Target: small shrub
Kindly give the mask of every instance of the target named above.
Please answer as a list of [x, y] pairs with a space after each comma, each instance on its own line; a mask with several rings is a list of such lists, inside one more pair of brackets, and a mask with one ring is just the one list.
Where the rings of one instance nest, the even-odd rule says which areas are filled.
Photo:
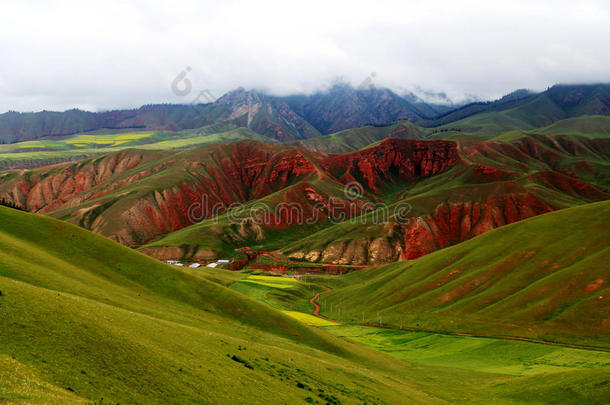
[[241, 358], [235, 355], [234, 355], [230, 358], [234, 361], [243, 364], [245, 367], [253, 370], [254, 369], [253, 367], [248, 361]]
[[327, 401], [327, 404], [337, 405], [341, 404], [341, 402], [338, 398], [333, 395], [330, 395], [321, 393], [317, 395], [324, 400]]

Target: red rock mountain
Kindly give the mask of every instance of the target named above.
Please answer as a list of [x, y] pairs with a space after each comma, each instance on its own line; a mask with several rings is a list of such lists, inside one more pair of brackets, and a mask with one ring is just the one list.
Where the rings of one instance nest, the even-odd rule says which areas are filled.
[[[222, 246], [227, 251], [253, 242], [272, 248], [283, 248], [295, 258], [312, 261], [365, 264], [412, 258], [469, 238], [501, 225], [570, 205], [609, 198], [587, 167], [589, 160], [607, 159], [609, 145], [592, 140], [588, 142], [559, 138], [530, 137], [512, 143], [432, 141], [389, 139], [369, 148], [346, 154], [332, 155], [250, 141], [210, 146], [182, 151], [153, 151], [127, 150], [100, 157], [33, 170], [9, 171], [0, 175], [0, 199], [11, 201], [32, 212], [51, 215], [82, 226], [130, 246], [141, 246], [159, 238], [146, 252], [162, 257], [161, 250], [196, 258], [198, 250], [214, 257]], [[314, 224], [292, 223], [287, 211], [281, 211], [262, 223], [245, 220], [231, 224], [222, 214], [237, 204], [263, 204], [272, 208], [286, 202], [300, 205], [306, 217], [316, 212], [319, 221]], [[378, 224], [333, 225], [331, 220], [339, 213], [347, 218], [365, 213], [367, 204], [383, 202], [390, 203], [408, 202], [412, 207], [408, 223], [397, 223], [392, 217]], [[362, 195], [345, 195], [343, 187], [354, 182], [362, 184]], [[209, 225], [209, 221], [197, 222], [218, 215], [224, 219], [197, 236], [197, 230]], [[185, 240], [177, 237], [192, 231]], [[212, 233], [216, 240], [209, 243]]]

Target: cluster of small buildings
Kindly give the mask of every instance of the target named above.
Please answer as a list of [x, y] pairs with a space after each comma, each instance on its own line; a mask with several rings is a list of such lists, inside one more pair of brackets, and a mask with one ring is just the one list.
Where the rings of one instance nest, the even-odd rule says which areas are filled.
[[[222, 264], [229, 264], [230, 260], [225, 259], [221, 259], [214, 262], [208, 263], [204, 265], [205, 264], [198, 263], [196, 262], [189, 265], [188, 267], [193, 268], [198, 268], [203, 266], [212, 268], [216, 268], [218, 266]], [[167, 260], [166, 263], [168, 264], [177, 266], [182, 267], [185, 265], [175, 260]]]

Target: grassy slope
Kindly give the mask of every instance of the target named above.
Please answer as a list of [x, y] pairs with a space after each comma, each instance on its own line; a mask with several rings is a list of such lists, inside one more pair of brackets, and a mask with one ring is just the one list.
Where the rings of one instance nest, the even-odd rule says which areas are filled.
[[294, 145], [310, 150], [327, 153], [346, 153], [358, 150], [364, 148], [389, 137], [400, 138], [410, 138], [417, 139], [423, 137], [425, 130], [408, 121], [398, 121], [392, 125], [375, 127], [376, 126], [366, 126], [357, 128], [349, 129], [328, 135], [294, 142]]
[[[394, 330], [381, 330], [369, 327], [342, 325], [324, 329], [345, 338], [368, 346], [397, 358], [419, 365], [437, 366], [454, 372], [454, 380], [446, 379], [446, 386], [458, 385], [465, 388], [456, 402], [471, 402], [476, 394], [489, 398], [489, 403], [496, 403], [502, 399], [520, 403], [605, 404], [610, 393], [608, 378], [610, 367], [610, 354], [548, 345], [502, 340]], [[477, 387], [466, 388], [473, 379], [477, 383]], [[446, 376], [439, 372], [437, 378], [442, 381]], [[511, 376], [504, 380], [499, 376]]]
[[610, 260], [610, 235], [607, 230], [607, 223], [610, 216], [610, 202], [601, 202], [555, 212], [532, 218], [494, 230], [453, 247], [444, 249], [413, 261], [393, 263], [350, 274], [344, 277], [340, 287], [325, 296], [327, 305], [334, 304], [334, 313], [326, 314], [336, 318], [338, 309], [342, 309], [343, 319], [361, 319], [363, 311], [365, 320], [379, 322], [379, 316], [384, 324], [411, 326], [443, 331], [462, 331], [493, 334], [507, 334], [610, 347], [610, 308], [607, 264]]
[[598, 137], [605, 138], [610, 136], [610, 117], [597, 115], [588, 115], [567, 119], [556, 122], [549, 126], [538, 129], [532, 132], [550, 135], [578, 135], [590, 137]]
[[[455, 403], [543, 403], [548, 401], [602, 403], [606, 395], [607, 368], [579, 354], [542, 353], [534, 348], [516, 350], [515, 355], [491, 361], [494, 370], [481, 371], [485, 353], [499, 352], [495, 345], [478, 345], [466, 339], [448, 346], [433, 336], [421, 344], [417, 356], [426, 358], [408, 365], [304, 326], [274, 310], [205, 280], [236, 286], [268, 290], [269, 286], [245, 281], [242, 274], [216, 270], [208, 275], [196, 270], [171, 268], [81, 229], [51, 219], [0, 208], [2, 226], [0, 258], [0, 363], [10, 371], [0, 371], [0, 398], [10, 401], [33, 403], [75, 403], [104, 398], [106, 402], [137, 403], [244, 403], [300, 403], [308, 397], [322, 402], [330, 394], [343, 402], [432, 403], [446, 400]], [[400, 359], [414, 358], [400, 342], [392, 341], [385, 351]], [[521, 372], [520, 356], [532, 356], [534, 370]], [[268, 303], [291, 301], [289, 289], [274, 289], [284, 292]], [[295, 295], [305, 300], [313, 292], [299, 283]], [[253, 369], [226, 357], [226, 353], [246, 360]], [[359, 338], [373, 348], [378, 337]], [[285, 308], [307, 312], [305, 305]], [[479, 346], [479, 358], [470, 358]], [[538, 373], [544, 368], [553, 374]], [[311, 346], [326, 348], [322, 352]], [[298, 389], [297, 381], [306, 386]], [[503, 350], [517, 349], [511, 345]]]
[[[510, 401], [521, 403], [604, 403], [610, 392], [608, 381], [610, 366], [610, 353], [516, 341], [399, 330], [392, 330], [348, 324], [338, 325], [310, 315], [313, 307], [308, 301], [315, 293], [324, 290], [321, 286], [331, 284], [338, 277], [320, 275], [307, 277], [299, 281], [275, 277], [262, 276], [268, 283], [263, 285], [247, 281], [261, 276], [243, 274], [239, 271], [240, 280], [234, 278], [231, 288], [279, 309], [290, 311], [291, 315], [306, 322], [323, 326], [325, 330], [351, 341], [359, 343], [410, 363], [411, 377], [417, 379], [424, 379], [430, 388], [444, 399], [457, 403], [474, 403], [478, 402], [499, 403]], [[222, 271], [212, 270], [207, 273], [214, 276]], [[325, 299], [323, 295], [318, 301], [321, 305]], [[286, 284], [293, 285], [286, 289]]]
[[449, 129], [458, 129], [463, 132], [472, 133], [479, 135], [492, 135], [516, 129], [526, 130], [530, 130], [548, 125], [554, 122], [565, 118], [565, 112], [558, 108], [548, 96], [542, 94], [529, 101], [516, 107], [502, 111], [484, 112], [441, 126], [440, 128]]
[[[342, 343], [329, 335], [308, 327], [273, 309], [209, 281], [186, 274], [89, 232], [53, 219], [1, 208], [0, 251], [0, 361], [14, 371], [11, 379], [0, 381], [0, 398], [37, 403], [76, 401], [80, 398], [126, 403], [166, 403], [237, 402], [302, 401], [308, 396], [333, 395], [345, 402], [393, 402], [406, 396], [417, 402], [435, 401], [404, 379], [404, 365], [363, 349]], [[246, 360], [253, 369], [229, 358], [227, 353]], [[297, 381], [304, 383], [311, 391], [297, 387]]]
[[607, 95], [601, 94], [607, 92], [607, 88], [602, 88], [585, 97], [574, 105], [567, 99], [571, 97], [564, 95], [559, 95], [563, 90], [559, 87], [555, 90], [551, 90], [556, 96], [551, 95], [548, 91], [520, 102], [514, 107], [499, 111], [483, 112], [440, 126], [439, 129], [454, 130], [480, 135], [495, 135], [508, 131], [517, 129], [522, 130], [533, 130], [537, 128], [546, 127], [561, 120], [568, 120], [575, 117], [585, 117], [595, 113], [600, 107], [602, 100], [607, 100]]

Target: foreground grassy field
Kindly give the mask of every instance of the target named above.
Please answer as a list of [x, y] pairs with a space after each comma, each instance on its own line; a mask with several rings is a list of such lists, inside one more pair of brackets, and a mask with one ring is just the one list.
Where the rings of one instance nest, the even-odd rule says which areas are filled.
[[309, 327], [289, 316], [204, 278], [192, 276], [81, 229], [52, 219], [0, 207], [0, 292], [0, 361], [2, 365], [0, 384], [0, 401], [23, 403], [160, 403], [303, 403], [307, 401], [353, 403], [396, 403], [405, 398], [424, 403], [441, 401], [415, 381], [409, 380], [407, 364], [355, 345], [349, 345], [327, 333]]
[[[610, 393], [608, 354], [525, 343], [401, 331], [391, 331], [351, 324], [337, 325], [311, 315], [313, 307], [308, 301], [326, 285], [342, 283], [347, 277], [311, 276], [303, 280], [269, 276], [251, 269], [248, 273], [214, 269], [173, 268], [81, 229], [56, 220], [0, 207], [0, 381], [0, 401], [12, 403], [118, 403], [353, 403], [604, 403]], [[321, 297], [322, 313], [328, 313], [327, 300]]]

